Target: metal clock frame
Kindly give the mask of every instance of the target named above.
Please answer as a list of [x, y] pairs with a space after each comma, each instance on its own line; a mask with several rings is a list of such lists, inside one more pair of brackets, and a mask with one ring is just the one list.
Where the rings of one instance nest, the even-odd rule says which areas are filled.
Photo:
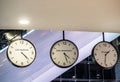
[[[77, 47], [72, 41], [65, 39], [61, 40], [59, 40], [55, 42], [52, 46], [50, 50], [50, 57], [53, 63], [57, 66], [61, 68], [66, 68], [72, 66], [77, 60], [79, 56], [79, 52]], [[67, 41], [71, 43], [76, 47], [77, 51], [77, 57], [75, 61], [73, 61], [75, 62], [70, 65], [68, 66], [61, 66], [55, 63], [52, 58], [51, 53], [52, 55], [52, 50], [55, 44], [56, 44], [61, 41]]]
[[[13, 41], [8, 45], [8, 47], [6, 53], [7, 54], [7, 58], [9, 61], [13, 66], [23, 68], [29, 66], [33, 63], [36, 58], [36, 49], [33, 43], [26, 39], [17, 39]], [[25, 66], [20, 66], [13, 63], [8, 56], [8, 52], [9, 46], [14, 42], [18, 40], [24, 40], [30, 43], [33, 47], [35, 51], [35, 57], [31, 63]]]
[[[102, 40], [104, 41], [102, 41], [98, 43], [93, 47], [92, 54], [95, 60], [95, 61], [97, 64], [98, 65], [104, 69], [107, 70], [112, 68], [117, 64], [119, 57], [117, 48], [112, 44], [110, 42], [106, 41]], [[102, 43], [103, 42], [113, 45], [111, 46], [116, 50], [117, 54], [117, 60], [115, 64], [111, 67], [106, 67], [102, 66], [99, 64], [97, 62], [95, 58], [94, 53], [95, 48], [98, 44]]]

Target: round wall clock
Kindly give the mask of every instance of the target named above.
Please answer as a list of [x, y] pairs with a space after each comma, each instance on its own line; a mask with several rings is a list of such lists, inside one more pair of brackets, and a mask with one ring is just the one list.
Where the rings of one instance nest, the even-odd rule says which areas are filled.
[[54, 64], [58, 66], [59, 67], [64, 67], [62, 68], [68, 67], [74, 64], [78, 58], [78, 54], [79, 55], [77, 46], [72, 42], [68, 40], [60, 40], [53, 44], [52, 48], [51, 46], [50, 54], [51, 58]]
[[118, 58], [118, 53], [116, 49], [111, 43], [105, 41], [101, 41], [103, 42], [99, 42], [98, 45], [97, 43], [93, 49], [93, 55], [97, 63], [101, 66], [108, 69], [113, 67], [117, 62]]
[[34, 60], [36, 56], [36, 50], [33, 44], [29, 41], [25, 39], [18, 39], [14, 41], [10, 43], [10, 44], [7, 51], [7, 56], [11, 63], [16, 66], [19, 67], [25, 67], [31, 64]]

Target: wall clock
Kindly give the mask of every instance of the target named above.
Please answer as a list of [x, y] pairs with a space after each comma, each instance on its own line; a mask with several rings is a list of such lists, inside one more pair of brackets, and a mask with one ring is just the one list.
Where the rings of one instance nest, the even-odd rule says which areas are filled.
[[12, 42], [10, 44], [7, 51], [7, 56], [10, 62], [14, 65], [18, 67], [25, 67], [29, 65], [35, 60], [36, 54], [36, 50], [33, 44], [29, 41], [25, 39], [18, 39], [16, 40], [15, 40]]
[[63, 39], [64, 40], [60, 40], [56, 42], [55, 42], [51, 48], [50, 52], [50, 56], [54, 64], [58, 66], [59, 67], [60, 67], [64, 68], [69, 67], [75, 63], [77, 61], [79, 53], [78, 52], [78, 48], [77, 47], [72, 41]]
[[95, 45], [95, 47], [93, 49], [93, 55], [97, 63], [104, 68], [110, 69], [111, 68], [114, 66], [115, 66], [116, 62], [117, 64], [118, 58], [118, 53], [116, 48], [110, 43], [106, 41], [105, 42], [103, 38], [103, 41], [102, 41]]

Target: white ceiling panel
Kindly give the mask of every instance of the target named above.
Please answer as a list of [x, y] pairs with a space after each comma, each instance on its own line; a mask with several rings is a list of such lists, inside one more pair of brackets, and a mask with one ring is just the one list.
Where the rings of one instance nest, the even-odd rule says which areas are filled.
[[[120, 0], [0, 0], [0, 28], [3, 29], [38, 29], [57, 30], [74, 30], [93, 31], [103, 31], [116, 32], [120, 32], [120, 28], [119, 30], [120, 24]], [[25, 19], [29, 21], [29, 24], [27, 25], [23, 25], [19, 24], [19, 22], [21, 19]]]

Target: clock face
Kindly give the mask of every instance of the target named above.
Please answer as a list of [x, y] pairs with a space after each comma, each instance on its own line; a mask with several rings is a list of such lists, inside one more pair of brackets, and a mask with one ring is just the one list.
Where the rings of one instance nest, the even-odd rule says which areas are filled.
[[74, 64], [78, 58], [78, 54], [79, 55], [77, 46], [72, 42], [68, 40], [60, 40], [56, 42], [56, 44], [55, 42], [51, 48], [50, 55], [52, 60], [54, 64], [60, 67], [64, 67], [62, 68], [68, 67]]
[[9, 45], [7, 52], [7, 56], [11, 63], [16, 66], [19, 67], [25, 67], [31, 64], [34, 60], [36, 56], [36, 50], [33, 44], [27, 40], [23, 39], [19, 39], [14, 41]]
[[93, 52], [94, 57], [97, 63], [101, 66], [105, 68], [110, 68], [114, 66], [117, 62], [118, 58], [118, 54], [116, 49], [113, 45], [108, 42], [101, 42], [99, 43], [94, 47]]

